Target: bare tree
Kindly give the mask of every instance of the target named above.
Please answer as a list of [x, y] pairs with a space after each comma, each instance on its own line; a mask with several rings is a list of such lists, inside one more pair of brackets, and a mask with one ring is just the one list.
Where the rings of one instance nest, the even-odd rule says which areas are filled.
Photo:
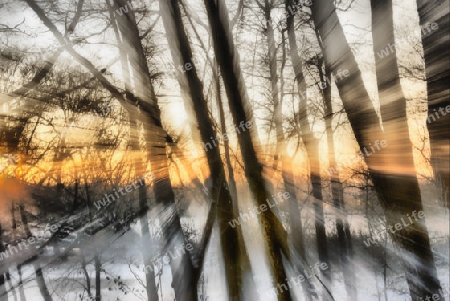
[[[244, 242], [241, 228], [229, 227], [229, 222], [238, 216], [237, 200], [233, 200], [228, 189], [223, 189], [227, 185], [225, 177], [225, 171], [220, 156], [220, 150], [218, 146], [206, 151], [206, 155], [211, 174], [212, 184], [212, 188], [211, 195], [213, 203], [210, 209], [216, 211], [213, 215], [217, 215], [221, 233], [221, 246], [224, 257], [230, 297], [237, 300], [242, 299], [243, 287], [243, 276], [250, 268], [250, 263]], [[201, 137], [203, 141], [208, 141], [212, 137], [216, 137], [212, 122], [209, 117], [206, 100], [203, 94], [203, 85], [200, 80], [197, 73], [197, 69], [192, 59], [192, 51], [182, 21], [180, 8], [175, 0], [170, 1], [160, 0], [160, 7], [174, 63], [176, 65], [180, 64], [185, 66], [189, 63], [191, 68], [185, 73], [196, 118]], [[183, 80], [180, 80], [180, 85], [183, 85]], [[210, 235], [210, 233], [205, 233], [205, 235]]]
[[[247, 110], [244, 108], [247, 103], [245, 93], [246, 93], [240, 69], [237, 55], [232, 40], [230, 39], [228, 13], [224, 3], [221, 1], [210, 1], [204, 0], [207, 9], [209, 21], [213, 38], [214, 49], [218, 63], [223, 79], [228, 100], [234, 123], [247, 122], [249, 119]], [[281, 238], [285, 244], [285, 237], [281, 237], [285, 232], [274, 213], [270, 210], [261, 213], [261, 221], [265, 238], [268, 244], [269, 267], [271, 275], [276, 285], [284, 282], [286, 278], [286, 274], [283, 266], [282, 257], [283, 248], [278, 239]], [[241, 154], [244, 160], [246, 176], [252, 193], [256, 199], [258, 206], [263, 205], [266, 199], [269, 199], [269, 194], [266, 189], [262, 175], [262, 168], [257, 158], [250, 131], [246, 131], [237, 134], [241, 149]], [[288, 290], [283, 290], [279, 296], [279, 300], [292, 300]]]
[[[377, 193], [385, 212], [386, 219], [389, 224], [395, 224], [400, 216], [405, 216], [414, 211], [418, 212], [423, 209], [420, 192], [413, 163], [411, 142], [404, 140], [395, 140], [396, 134], [388, 131], [382, 132], [379, 119], [371, 102], [362, 80], [360, 71], [353, 54], [347, 43], [334, 6], [332, 1], [322, 0], [313, 2], [312, 11], [313, 19], [323, 44], [326, 67], [336, 76], [339, 69], [350, 71], [350, 76], [335, 82], [337, 86], [356, 139], [362, 152], [372, 144], [385, 138], [389, 141], [389, 151], [376, 152], [365, 158]], [[392, 235], [393, 240], [405, 251], [409, 252], [415, 258], [411, 260], [407, 259], [403, 261], [410, 290], [411, 297], [415, 300], [419, 300], [420, 296], [432, 295], [437, 292], [440, 286], [436, 276], [436, 272], [430, 246], [428, 234], [423, 219]], [[386, 129], [393, 128], [392, 124], [398, 120], [382, 113], [383, 123]], [[402, 127], [396, 130], [408, 137], [407, 132], [400, 116], [399, 120]], [[396, 150], [404, 150], [405, 152], [395, 153]], [[398, 163], [398, 167], [393, 169]]]

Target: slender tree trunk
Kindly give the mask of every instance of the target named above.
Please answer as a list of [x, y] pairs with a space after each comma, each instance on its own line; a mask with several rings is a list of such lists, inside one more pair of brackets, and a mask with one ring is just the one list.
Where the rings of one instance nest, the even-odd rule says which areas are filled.
[[42, 270], [39, 264], [37, 263], [34, 264], [36, 276], [36, 281], [38, 285], [40, 292], [45, 301], [52, 301], [53, 299], [46, 285]]
[[[301, 97], [299, 104], [299, 120], [302, 139], [306, 148], [309, 164], [310, 179], [312, 187], [312, 194], [314, 198], [314, 204], [316, 241], [316, 245], [319, 256], [319, 261], [325, 263], [329, 267], [330, 265], [328, 254], [327, 238], [325, 228], [325, 224], [323, 204], [322, 183], [320, 169], [319, 146], [319, 140], [313, 136], [314, 134], [308, 121], [307, 102], [306, 97]], [[306, 93], [306, 84], [303, 75], [300, 75], [301, 69], [301, 62], [299, 65], [297, 61], [293, 64], [295, 67], [295, 73], [298, 84], [300, 96], [302, 93]], [[331, 283], [331, 275], [330, 268], [322, 270], [322, 272], [326, 284], [328, 287]], [[330, 296], [324, 293], [325, 299], [329, 301]], [[297, 48], [290, 46], [293, 50]]]
[[21, 265], [17, 265], [17, 269], [19, 277], [19, 281], [18, 283], [19, 291], [20, 301], [26, 301], [26, 299], [23, 286], [23, 281], [22, 274]]
[[[243, 297], [243, 274], [250, 269], [250, 264], [243, 238], [242, 231], [240, 227], [235, 228], [229, 227], [228, 222], [236, 218], [238, 214], [237, 203], [233, 202], [225, 180], [225, 172], [221, 159], [219, 146], [206, 151], [206, 155], [213, 185], [211, 194], [213, 201], [218, 200], [217, 209], [215, 205], [209, 210], [217, 210], [217, 214], [219, 222], [221, 245], [224, 258], [230, 298], [232, 300], [241, 300]], [[207, 141], [216, 136], [213, 125], [208, 113], [207, 104], [206, 100], [203, 95], [203, 85], [199, 79], [196, 67], [192, 59], [192, 50], [187, 37], [182, 20], [180, 8], [176, 0], [160, 0], [160, 7], [173, 59], [176, 65], [181, 63], [184, 66], [190, 64], [192, 68], [186, 71], [184, 81], [180, 81], [180, 85], [186, 84], [189, 90], [200, 134], [203, 141]]]
[[[237, 185], [235, 179], [234, 172], [231, 160], [230, 153], [230, 148], [229, 141], [227, 138], [224, 142], [224, 149], [225, 161], [227, 166], [229, 187], [231, 196], [235, 203], [238, 204]], [[222, 136], [228, 135], [226, 128], [225, 116], [223, 104], [221, 95], [220, 74], [217, 63], [213, 71], [214, 73], [214, 77], [216, 88], [216, 105], [218, 108], [219, 113], [220, 125]]]
[[2, 299], [3, 300], [8, 301], [8, 293], [6, 287], [5, 275], [3, 274], [1, 274], [0, 277], [0, 296]]
[[72, 207], [72, 214], [74, 214], [76, 209], [77, 209], [79, 205], [78, 192], [79, 187], [79, 183], [78, 179], [75, 179], [74, 192], [73, 202]]
[[[281, 158], [281, 171], [285, 190], [291, 197], [289, 200], [289, 206], [291, 234], [294, 247], [306, 262], [306, 255], [303, 240], [303, 233], [301, 215], [295, 189], [294, 176], [292, 168], [292, 162], [289, 162], [289, 157], [287, 153], [287, 145], [285, 141], [284, 132], [282, 122], [282, 97], [279, 96], [278, 81], [278, 76], [277, 57], [275, 44], [274, 31], [272, 24], [271, 13], [271, 7], [268, 0], [265, 0], [264, 15], [265, 15], [267, 30], [266, 28], [267, 37], [269, 62], [270, 78], [271, 83], [272, 97], [274, 104], [274, 118], [277, 142], [276, 155], [277, 160]], [[307, 300], [312, 300], [312, 295], [315, 295], [314, 288], [309, 282], [301, 282], [304, 294]], [[293, 22], [293, 15], [289, 13], [287, 22]], [[286, 10], [288, 11], [288, 2]]]
[[[365, 158], [377, 193], [385, 212], [386, 218], [389, 225], [393, 225], [409, 214], [420, 212], [423, 208], [412, 156], [412, 147], [410, 142], [403, 139], [396, 140], [396, 134], [389, 131], [392, 123], [398, 121], [397, 134], [401, 134], [407, 137], [407, 128], [403, 118], [404, 103], [396, 102], [394, 106], [400, 117], [394, 120], [392, 115], [386, 115], [385, 131], [384, 136], [381, 131], [379, 120], [364, 86], [359, 68], [352, 52], [348, 45], [333, 4], [332, 0], [319, 0], [313, 2], [312, 11], [313, 18], [322, 40], [325, 56], [325, 64], [332, 72], [356, 139], [359, 144], [361, 151], [367, 154], [366, 149], [378, 140], [385, 138], [388, 142], [388, 146], [380, 151], [371, 153]], [[440, 287], [437, 277], [424, 218], [415, 222], [402, 230], [392, 233], [391, 237], [404, 252], [408, 252], [409, 256], [403, 260], [406, 276], [413, 301], [420, 300], [420, 297], [437, 294]], [[340, 75], [343, 70], [348, 70], [350, 75], [344, 78]], [[401, 155], [400, 160], [392, 165], [392, 159], [397, 159]], [[406, 152], [394, 153], [402, 149]], [[385, 96], [380, 95], [380, 100]]]
[[[142, 237], [142, 249], [147, 251], [143, 255], [144, 259], [144, 263], [145, 267], [153, 266], [152, 258], [153, 252], [148, 252], [148, 248], [155, 245], [157, 243], [152, 240], [149, 228], [147, 211], [140, 216], [140, 222]], [[147, 296], [148, 300], [153, 300], [157, 301], [159, 299], [156, 286], [155, 279], [155, 273], [153, 268], [149, 271], [146, 269]], [[142, 185], [144, 186], [139, 187], [139, 207], [141, 211], [144, 208], [148, 208], [147, 199], [147, 189], [146, 185]]]
[[[344, 202], [343, 187], [339, 177], [339, 169], [332, 168], [331, 179], [331, 196], [333, 204], [335, 208], [336, 220], [336, 228], [339, 244], [339, 256], [343, 272], [348, 299], [357, 301], [357, 287], [354, 268], [352, 258], [353, 251], [351, 234]], [[336, 159], [334, 142], [333, 121], [333, 114], [331, 92], [331, 85], [327, 83], [327, 86], [322, 90], [322, 94], [325, 111], [325, 120], [327, 132], [327, 138], [329, 166], [333, 167], [336, 166]], [[331, 79], [331, 72], [326, 68], [324, 73], [322, 68], [324, 64], [323, 60], [319, 60], [318, 68], [320, 80], [322, 83], [327, 81], [327, 79]]]
[[[239, 229], [240, 242], [242, 246], [242, 265], [241, 269], [243, 272], [242, 278], [248, 285], [246, 297], [249, 298], [256, 298], [256, 287], [252, 277], [251, 266], [249, 255], [245, 245], [242, 229]], [[233, 201], [234, 207], [236, 211], [234, 217], [236, 218], [238, 214], [238, 204], [239, 200], [237, 190], [237, 184], [235, 180], [234, 172], [230, 155], [230, 150], [229, 141], [228, 139], [224, 141], [225, 160], [228, 173], [229, 192]], [[216, 85], [216, 106], [218, 107], [221, 131], [223, 136], [227, 135], [224, 109], [221, 95], [220, 74], [217, 63], [213, 71]]]
[[101, 269], [102, 267], [100, 259], [98, 254], [95, 254], [94, 258], [95, 278], [95, 301], [101, 301]]
[[132, 89], [130, 69], [128, 63], [128, 57], [126, 49], [127, 47], [125, 43], [124, 44], [124, 39], [120, 35], [118, 26], [118, 22], [116, 19], [113, 8], [109, 0], [105, 0], [107, 5], [111, 23], [117, 43], [118, 43], [118, 48], [120, 56], [122, 71], [122, 75], [125, 85], [126, 96], [129, 98], [130, 93]]
[[[143, 212], [140, 216], [140, 224], [142, 236], [142, 244], [144, 267], [152, 266], [151, 270], [146, 269], [146, 282], [147, 286], [146, 288], [148, 300], [152, 300], [157, 301], [159, 298], [155, 280], [155, 271], [154, 273], [152, 258], [155, 252], [149, 252], [149, 246], [155, 246], [156, 242], [152, 240], [149, 228], [147, 211], [149, 206], [148, 207], [147, 187], [148, 183], [144, 180], [138, 191], [139, 207], [139, 211]], [[136, 121], [130, 119], [130, 123], [131, 149], [134, 158], [135, 152], [139, 152], [139, 142], [138, 125]], [[139, 162], [140, 158], [135, 158], [135, 174], [142, 174], [143, 170], [145, 170], [144, 163]]]
[[83, 250], [81, 250], [81, 266], [83, 273], [85, 277], [86, 284], [86, 288], [89, 298], [92, 299], [91, 284], [91, 280], [89, 274], [87, 270], [87, 266], [85, 256]]
[[435, 1], [417, 0], [417, 4], [420, 21], [425, 63], [425, 70], [427, 82], [428, 109], [427, 124], [429, 135], [431, 151], [431, 162], [434, 172], [436, 183], [440, 187], [442, 200], [447, 207], [450, 207], [450, 167], [449, 150], [450, 130], [450, 89], [448, 84], [450, 80], [450, 69], [449, 65], [446, 61], [450, 55], [450, 45], [448, 33], [448, 29], [450, 24], [450, 15], [448, 2], [444, 1]]
[[[231, 39], [231, 34], [229, 30], [228, 12], [223, 1], [213, 1], [205, 0], [204, 3], [207, 9], [208, 17], [212, 32], [214, 49], [216, 56], [223, 78], [231, 112], [235, 124], [249, 121], [248, 110], [244, 109], [246, 102], [246, 93], [235, 48]], [[263, 230], [263, 234], [268, 244], [269, 268], [270, 274], [275, 282], [275, 286], [283, 284], [286, 280], [286, 274], [282, 260], [282, 246], [279, 239], [286, 241], [285, 232], [273, 212], [269, 210], [261, 213], [261, 219]], [[266, 189], [262, 175], [262, 168], [258, 161], [256, 153], [249, 130], [237, 133], [239, 143], [241, 147], [241, 152], [245, 165], [245, 173], [250, 186], [250, 190], [256, 199], [258, 206], [266, 203], [266, 199], [269, 199], [269, 194]], [[292, 300], [288, 290], [283, 290], [278, 297], [281, 300]], [[254, 123], [252, 127], [257, 127]], [[289, 252], [287, 250], [286, 257]]]
[[[306, 148], [310, 170], [310, 179], [312, 186], [312, 194], [315, 200], [314, 202], [316, 241], [316, 245], [319, 256], [319, 261], [326, 264], [330, 268], [330, 263], [328, 255], [328, 249], [323, 206], [322, 181], [320, 173], [319, 140], [315, 137], [307, 118], [308, 114], [307, 109], [306, 84], [302, 68], [302, 60], [298, 53], [298, 48], [294, 30], [294, 15], [288, 10], [293, 7], [293, 0], [286, 0], [286, 10], [288, 14], [287, 23], [288, 36], [290, 47], [290, 54], [295, 76], [297, 82], [300, 97], [299, 108], [299, 119], [301, 135], [303, 141]], [[331, 283], [331, 269], [328, 268], [322, 271], [325, 287], [330, 287]], [[328, 292], [330, 291], [326, 289], [323, 295], [324, 300], [332, 300], [332, 296]]]
[[[8, 271], [6, 274], [5, 272], [5, 277], [7, 281], [11, 291], [12, 295], [14, 301], [17, 301], [17, 297], [15, 288], [13, 286], [10, 273]], [[8, 301], [7, 297], [5, 300], [6, 301]], [[1, 292], [0, 295], [1, 297]]]

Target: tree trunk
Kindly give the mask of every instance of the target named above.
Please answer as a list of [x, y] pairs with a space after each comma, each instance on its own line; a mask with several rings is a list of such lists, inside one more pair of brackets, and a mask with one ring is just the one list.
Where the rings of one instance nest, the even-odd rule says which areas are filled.
[[78, 195], [79, 183], [78, 179], [75, 179], [74, 190], [74, 194], [72, 206], [72, 213], [73, 215], [80, 204], [79, 203]]
[[[406, 139], [396, 141], [394, 133], [387, 132], [383, 135], [379, 124], [379, 120], [363, 83], [360, 71], [353, 54], [347, 43], [333, 4], [332, 0], [319, 0], [312, 3], [313, 18], [322, 40], [326, 65], [334, 75], [339, 92], [357, 141], [362, 152], [373, 143], [386, 137], [390, 146], [380, 151], [371, 153], [366, 159], [377, 194], [384, 209], [388, 224], [393, 225], [408, 214], [421, 211], [423, 208], [418, 184], [412, 159], [412, 147], [410, 141], [405, 145], [398, 145]], [[413, 258], [406, 257], [403, 261], [412, 299], [416, 301], [422, 296], [437, 294], [440, 286], [437, 278], [430, 246], [428, 233], [425, 224], [425, 220], [421, 219], [406, 228], [392, 234], [391, 236], [398, 246], [410, 254]], [[397, 103], [400, 116], [398, 132], [406, 135], [405, 124], [401, 122], [403, 113], [401, 107], [405, 105]], [[392, 159], [384, 154], [393, 155], [395, 159], [402, 154], [401, 159], [391, 167]], [[350, 76], [343, 78], [339, 75], [343, 70], [349, 70]], [[392, 118], [388, 114], [385, 128], [389, 129]], [[395, 151], [405, 149], [405, 153], [395, 154]], [[395, 165], [400, 164], [400, 169]]]
[[[312, 187], [312, 194], [314, 198], [315, 232], [316, 230], [316, 245], [319, 257], [319, 261], [325, 263], [329, 268], [330, 264], [328, 254], [327, 236], [326, 236], [322, 189], [322, 181], [320, 171], [319, 144], [319, 140], [313, 136], [314, 134], [308, 121], [307, 104], [307, 98], [302, 98], [299, 103], [299, 117], [301, 136], [305, 146], [309, 163], [309, 174]], [[324, 278], [324, 282], [327, 287], [330, 287], [331, 283], [331, 273], [330, 268], [321, 271]], [[302, 75], [303, 80], [298, 83], [299, 89], [299, 93], [306, 93], [306, 84]], [[324, 292], [324, 300], [330, 300], [331, 296]], [[297, 80], [300, 78], [299, 74], [295, 72]], [[294, 66], [302, 66], [295, 64], [293, 63]]]
[[[145, 135], [147, 146], [147, 157], [150, 162], [152, 171], [154, 175], [154, 188], [155, 198], [157, 202], [163, 205], [165, 211], [163, 214], [167, 219], [163, 230], [166, 246], [170, 248], [177, 248], [187, 243], [187, 241], [182, 230], [180, 221], [175, 202], [175, 196], [172, 187], [169, 175], [166, 148], [166, 144], [167, 134], [162, 127], [159, 108], [157, 104], [157, 99], [150, 79], [150, 75], [147, 63], [133, 11], [131, 11], [117, 20], [125, 45], [130, 46], [128, 56], [132, 67], [135, 85], [135, 92], [138, 98], [142, 100], [147, 106], [142, 109], [142, 121], [144, 121]], [[197, 293], [197, 289], [196, 285], [193, 281], [193, 272], [194, 268], [188, 251], [175, 260], [170, 262], [173, 280], [172, 285], [174, 287], [176, 298], [186, 300], [196, 300]], [[127, 5], [126, 0], [115, 0], [115, 9]]]
[[[221, 1], [213, 1], [205, 0], [204, 3], [206, 7], [212, 34], [215, 54], [222, 74], [234, 123], [238, 124], [249, 120], [248, 108], [244, 108], [246, 103], [246, 93], [235, 48], [232, 41], [229, 29], [228, 13], [224, 3]], [[278, 239], [282, 239], [284, 244], [286, 238], [276, 237], [286, 235], [284, 230], [272, 211], [270, 210], [261, 213], [261, 219], [263, 230], [263, 234], [268, 244], [269, 268], [270, 274], [275, 282], [275, 286], [283, 284], [286, 280], [286, 274], [282, 260], [282, 246]], [[269, 194], [266, 189], [262, 175], [262, 168], [258, 161], [256, 153], [249, 130], [237, 133], [239, 143], [241, 147], [241, 154], [244, 160], [246, 177], [249, 183], [250, 190], [257, 201], [258, 206], [264, 205], [269, 198]], [[282, 290], [279, 296], [279, 300], [292, 300], [288, 290]], [[257, 127], [254, 123], [252, 127]]]
[[[154, 252], [149, 252], [148, 249], [151, 246], [155, 246], [156, 242], [152, 240], [149, 228], [148, 221], [148, 217], [147, 210], [148, 206], [147, 202], [147, 189], [146, 185], [142, 185], [144, 186], [139, 187], [139, 207], [141, 211], [145, 207], [145, 213], [143, 213], [140, 218], [140, 222], [142, 237], [142, 243], [144, 263], [145, 267], [153, 266], [152, 257], [154, 254]], [[157, 289], [155, 281], [155, 273], [153, 268], [149, 271], [145, 269], [146, 273], [147, 295], [148, 300], [159, 300]]]
[[[225, 160], [227, 166], [229, 187], [231, 196], [236, 205], [238, 204], [237, 185], [235, 180], [233, 167], [231, 162], [229, 141], [228, 139], [224, 141]], [[223, 136], [228, 135], [227, 133], [226, 126], [224, 109], [221, 94], [220, 75], [219, 70], [216, 64], [214, 71], [214, 76], [216, 88], [216, 106], [218, 107], [221, 131]]]
[[91, 281], [87, 268], [86, 259], [83, 250], [81, 250], [81, 266], [84, 276], [85, 276], [86, 286], [87, 293], [90, 299], [92, 299], [91, 285]]
[[[450, 80], [450, 71], [449, 64], [445, 62], [450, 55], [450, 45], [448, 31], [450, 21], [449, 4], [445, 1], [433, 1], [417, 0], [417, 4], [420, 21], [425, 64], [425, 70], [427, 82], [428, 109], [427, 124], [429, 135], [431, 151], [431, 162], [434, 172], [436, 183], [440, 187], [442, 200], [447, 207], [450, 207], [450, 167], [449, 150], [450, 130], [450, 101], [449, 97], [450, 91], [448, 84]], [[438, 28], [433, 30], [433, 25], [429, 24], [434, 22], [435, 22]]]
[[[294, 247], [302, 257], [306, 262], [306, 255], [303, 240], [303, 233], [301, 217], [301, 213], [296, 195], [292, 162], [289, 162], [289, 157], [287, 153], [287, 145], [285, 140], [282, 122], [282, 98], [279, 97], [278, 87], [277, 60], [274, 33], [271, 17], [271, 8], [268, 0], [266, 0], [264, 10], [267, 28], [266, 32], [267, 36], [269, 63], [270, 77], [273, 103], [274, 101], [274, 121], [275, 125], [277, 142], [276, 157], [281, 159], [281, 171], [284, 184], [284, 189], [292, 196], [289, 200], [289, 207], [291, 234]], [[315, 290], [313, 286], [308, 282], [301, 282], [304, 294], [307, 300], [311, 300]], [[288, 17], [287, 24], [293, 24], [293, 15], [288, 12]], [[286, 0], [286, 11], [288, 11], [289, 4], [289, 0]]]
[[3, 274], [1, 274], [0, 277], [0, 296], [2, 299], [3, 300], [8, 301], [8, 293], [6, 287], [5, 275]]
[[[155, 280], [155, 273], [153, 269], [153, 265], [152, 258], [156, 252], [149, 252], [148, 248], [155, 245], [156, 242], [152, 242], [148, 222], [148, 215], [147, 184], [144, 179], [139, 187], [138, 193], [140, 218], [139, 217], [142, 236], [142, 241], [143, 261], [145, 269], [147, 300], [157, 301], [159, 298]], [[129, 44], [124, 43], [124, 38], [119, 35], [119, 25], [123, 35], [127, 24], [117, 21], [113, 10], [108, 0], [106, 0], [116, 39], [118, 43], [118, 47], [121, 59], [122, 73], [125, 84], [125, 92], [127, 99], [131, 99], [131, 76], [128, 64], [128, 55], [125, 50]], [[139, 123], [133, 118], [137, 115], [138, 119], [143, 117], [137, 110], [128, 110], [130, 121], [130, 133], [129, 144], [135, 167], [135, 176], [140, 175], [145, 173], [145, 163], [140, 161], [139, 155], [140, 150], [139, 143]], [[146, 267], [151, 267], [150, 271]]]
[[[293, 5], [293, 0], [287, 0], [286, 3], [288, 36], [290, 47], [290, 54], [296, 80], [298, 85], [298, 89], [300, 97], [299, 106], [299, 121], [302, 140], [305, 146], [308, 158], [310, 170], [310, 179], [312, 187], [312, 194], [314, 198], [315, 225], [316, 235], [316, 245], [319, 256], [319, 261], [324, 263], [330, 268], [330, 264], [328, 254], [327, 238], [326, 234], [323, 204], [322, 185], [322, 180], [320, 174], [319, 141], [314, 134], [308, 121], [307, 102], [307, 98], [302, 95], [306, 95], [306, 84], [302, 68], [302, 60], [298, 53], [298, 48], [294, 30], [294, 15], [289, 10]], [[324, 287], [331, 287], [331, 269], [328, 268], [321, 271], [324, 279]], [[329, 294], [329, 290], [325, 289], [323, 296], [324, 300], [332, 300], [332, 296]]]
[[[355, 275], [355, 271], [352, 258], [353, 251], [351, 234], [344, 202], [343, 187], [339, 177], [339, 169], [329, 169], [333, 172], [330, 174], [331, 180], [331, 196], [333, 204], [335, 208], [336, 229], [339, 243], [339, 256], [343, 272], [348, 299], [357, 301], [357, 287]], [[337, 165], [334, 144], [333, 119], [333, 115], [331, 91], [331, 85], [327, 83], [327, 86], [322, 90], [322, 94], [325, 111], [325, 119], [327, 135], [329, 166], [333, 167]], [[326, 68], [324, 73], [322, 68], [325, 64], [321, 58], [318, 65], [320, 82], [327, 82], [327, 79], [331, 79], [331, 72]]]
[[17, 265], [17, 269], [19, 277], [19, 279], [18, 283], [19, 291], [20, 301], [26, 301], [26, 299], [23, 286], [23, 281], [22, 274], [21, 265]]
[[40, 292], [45, 301], [52, 301], [53, 299], [46, 285], [42, 270], [39, 264], [40, 263], [34, 263], [35, 270], [36, 276], [36, 281], [38, 285]]
[[[244, 242], [241, 227], [230, 228], [228, 222], [237, 217], [238, 213], [237, 203], [234, 202], [226, 185], [225, 172], [221, 159], [219, 146], [206, 151], [206, 155], [211, 176], [212, 182], [212, 188], [211, 195], [214, 202], [217, 200], [217, 207], [213, 203], [210, 210], [217, 211], [219, 223], [221, 246], [224, 258], [230, 298], [232, 300], [241, 300], [243, 297], [243, 274], [250, 269], [250, 264]], [[197, 70], [192, 58], [192, 50], [187, 37], [182, 20], [180, 8], [176, 0], [160, 0], [160, 8], [170, 47], [173, 60], [176, 65], [181, 64], [184, 66], [190, 64], [192, 68], [186, 71], [184, 80], [180, 80], [180, 85], [186, 84], [189, 90], [198, 127], [200, 131], [200, 136], [203, 141], [207, 141], [216, 136], [212, 121], [209, 116], [206, 99], [203, 94], [203, 85], [198, 76]]]
[[[143, 185], [140, 186], [138, 190], [139, 207], [139, 211], [143, 212], [140, 216], [140, 223], [142, 239], [143, 260], [146, 274], [146, 288], [148, 300], [156, 301], [159, 300], [158, 292], [155, 281], [155, 273], [153, 269], [153, 264], [152, 259], [156, 252], [149, 251], [149, 248], [156, 245], [156, 241], [153, 241], [150, 233], [148, 221], [148, 208], [147, 185], [150, 184], [143, 180]], [[130, 119], [130, 140], [131, 138], [130, 147], [134, 158], [135, 152], [139, 152], [139, 134], [137, 122]], [[134, 159], [135, 161], [135, 175], [142, 174], [145, 169], [144, 162], [139, 162], [140, 158], [138, 157]], [[152, 267], [149, 271], [147, 268], [148, 266]]]
[[95, 254], [94, 258], [95, 276], [95, 301], [101, 301], [101, 264], [100, 259], [98, 254]]
[[[7, 281], [11, 291], [12, 295], [14, 301], [17, 301], [17, 296], [15, 288], [13, 286], [10, 273], [8, 271], [6, 274], [5, 272], [5, 277]], [[8, 298], [6, 298], [5, 301], [8, 301]], [[1, 293], [0, 295], [1, 297]]]

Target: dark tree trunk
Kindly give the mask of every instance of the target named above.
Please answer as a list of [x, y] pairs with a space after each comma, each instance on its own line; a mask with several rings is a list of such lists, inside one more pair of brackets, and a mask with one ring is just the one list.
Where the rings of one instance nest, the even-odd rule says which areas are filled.
[[[175, 196], [172, 187], [169, 175], [166, 148], [167, 134], [162, 127], [159, 108], [157, 104], [157, 99], [150, 78], [150, 74], [133, 11], [131, 11], [117, 20], [120, 31], [125, 44], [129, 46], [128, 56], [133, 69], [133, 73], [135, 84], [135, 92], [138, 98], [142, 100], [147, 106], [142, 109], [143, 113], [142, 119], [145, 129], [145, 133], [148, 160], [150, 161], [152, 172], [154, 175], [154, 192], [156, 201], [164, 206], [164, 214], [167, 218], [166, 225], [163, 229], [163, 233], [166, 246], [162, 249], [173, 248], [177, 248], [184, 244], [188, 244], [181, 227], [180, 218], [178, 214], [175, 202]], [[175, 291], [176, 298], [185, 298], [182, 300], [196, 300], [197, 293], [197, 289], [196, 285], [193, 281], [193, 265], [189, 253], [186, 252], [176, 260], [172, 260], [170, 264], [173, 278], [172, 285]], [[114, 0], [115, 6], [117, 8], [127, 5], [126, 0]]]
[[[250, 115], [244, 107], [248, 102], [245, 98], [246, 93], [237, 57], [235, 48], [231, 39], [231, 35], [229, 28], [228, 13], [224, 3], [221, 1], [214, 1], [204, 0], [206, 8], [213, 38], [213, 43], [217, 61], [221, 71], [234, 123], [237, 124], [251, 120]], [[274, 281], [275, 285], [284, 283], [286, 278], [286, 273], [283, 265], [282, 258], [283, 247], [287, 257], [289, 253], [287, 247], [282, 245], [286, 243], [285, 232], [274, 213], [270, 210], [261, 213], [261, 219], [264, 236], [268, 244], [269, 270]], [[241, 148], [241, 154], [244, 160], [246, 177], [249, 183], [250, 190], [257, 201], [258, 206], [265, 204], [270, 194], [267, 192], [262, 175], [262, 168], [258, 161], [256, 153], [249, 130], [237, 133], [238, 140]], [[283, 290], [279, 296], [279, 300], [292, 300], [288, 290]], [[252, 127], [257, 127], [254, 123]]]
[[75, 180], [74, 189], [74, 194], [72, 208], [72, 213], [73, 215], [79, 205], [78, 191], [79, 187], [79, 183], [78, 179]]
[[[205, 152], [207, 159], [212, 181], [212, 187], [211, 196], [214, 202], [218, 201], [217, 205], [214, 203], [210, 210], [216, 211], [219, 223], [221, 246], [225, 262], [225, 266], [230, 298], [232, 300], [241, 300], [243, 297], [243, 274], [250, 269], [249, 259], [246, 251], [242, 232], [240, 227], [235, 228], [229, 227], [228, 222], [237, 217], [238, 213], [238, 209], [232, 198], [228, 189], [225, 177], [225, 171], [221, 160], [219, 147], [215, 147]], [[197, 70], [192, 58], [192, 50], [187, 37], [182, 20], [180, 8], [177, 0], [160, 0], [160, 7], [174, 63], [183, 65], [190, 64], [192, 69], [186, 71], [184, 79], [180, 81], [180, 85], [186, 84], [191, 98], [196, 119], [202, 141], [208, 141], [212, 137], [216, 138], [216, 133], [213, 128], [213, 124], [208, 112], [206, 99], [203, 94], [203, 85], [198, 77]]]
[[[379, 120], [363, 83], [360, 71], [353, 54], [347, 43], [333, 4], [332, 0], [319, 0], [312, 3], [313, 18], [322, 40], [325, 57], [325, 64], [332, 72], [356, 139], [362, 152], [377, 140], [387, 139], [389, 146], [366, 157], [366, 161], [377, 193], [385, 212], [387, 223], [393, 225], [399, 222], [401, 217], [405, 217], [415, 211], [418, 212], [423, 210], [419, 188], [412, 159], [412, 143], [403, 139], [396, 140], [396, 134], [388, 131], [383, 134], [380, 127]], [[416, 301], [422, 296], [437, 294], [440, 286], [436, 276], [436, 271], [430, 247], [429, 238], [424, 219], [420, 219], [408, 227], [392, 234], [391, 237], [404, 252], [408, 252], [413, 258], [405, 258], [403, 261], [412, 299]], [[402, 117], [404, 104], [396, 101], [396, 112], [400, 113], [400, 118], [395, 120], [390, 115], [386, 116], [385, 129], [390, 129], [393, 122], [399, 121], [399, 127], [396, 132], [408, 137]], [[350, 75], [344, 78], [339, 77], [339, 70], [348, 70]], [[401, 155], [395, 167], [389, 165], [393, 158], [388, 155], [392, 155], [396, 158]], [[406, 152], [394, 153], [401, 150]], [[385, 96], [380, 95], [380, 100]]]
[[[8, 284], [10, 288], [12, 295], [14, 301], [17, 301], [17, 296], [16, 291], [12, 284], [11, 276], [9, 272], [7, 272], [6, 274], [5, 272], [5, 277]], [[0, 296], [2, 296], [1, 289], [0, 290]], [[5, 301], [8, 301], [8, 297], [7, 298], [6, 296]], [[1, 279], [0, 282], [1, 283]], [[1, 285], [0, 286], [1, 288]]]
[[[0, 277], [0, 295], [1, 299], [7, 301], [8, 299], [8, 293], [6, 287], [5, 275], [3, 274], [1, 274]], [[1, 251], [3, 251], [2, 249]]]
[[[233, 168], [230, 155], [230, 150], [229, 141], [228, 139], [224, 141], [225, 160], [227, 166], [229, 187], [231, 196], [236, 205], [238, 204], [237, 185], [235, 180]], [[223, 136], [228, 135], [227, 133], [226, 126], [224, 109], [221, 94], [220, 75], [219, 70], [216, 64], [214, 71], [214, 76], [216, 88], [216, 106], [218, 107], [219, 113], [220, 125], [221, 131]]]
[[81, 250], [81, 267], [85, 278], [86, 284], [86, 290], [88, 295], [90, 299], [92, 299], [91, 284], [91, 279], [89, 274], [87, 270], [86, 258], [85, 257], [83, 250]]
[[20, 301], [26, 301], [26, 299], [23, 286], [23, 281], [22, 274], [21, 265], [18, 265], [17, 268], [18, 273], [19, 277], [19, 283], [18, 281], [19, 291]]
[[35, 270], [36, 276], [36, 281], [38, 285], [40, 292], [45, 301], [52, 301], [53, 299], [47, 287], [43, 274], [42, 270], [39, 264], [38, 263], [34, 263]]
[[100, 259], [98, 254], [95, 254], [94, 258], [95, 276], [95, 301], [101, 301], [101, 269], [102, 267]]
[[[450, 68], [448, 62], [448, 58], [450, 55], [450, 45], [448, 31], [450, 20], [449, 6], [447, 1], [435, 1], [417, 0], [417, 4], [420, 21], [425, 63], [425, 70], [427, 82], [428, 109], [427, 124], [429, 135], [431, 151], [431, 164], [433, 168], [436, 181], [441, 190], [442, 196], [442, 200], [447, 207], [450, 207], [450, 166], [449, 151], [450, 129], [450, 89], [448, 84], [450, 81]], [[436, 23], [437, 29], [431, 24]]]

